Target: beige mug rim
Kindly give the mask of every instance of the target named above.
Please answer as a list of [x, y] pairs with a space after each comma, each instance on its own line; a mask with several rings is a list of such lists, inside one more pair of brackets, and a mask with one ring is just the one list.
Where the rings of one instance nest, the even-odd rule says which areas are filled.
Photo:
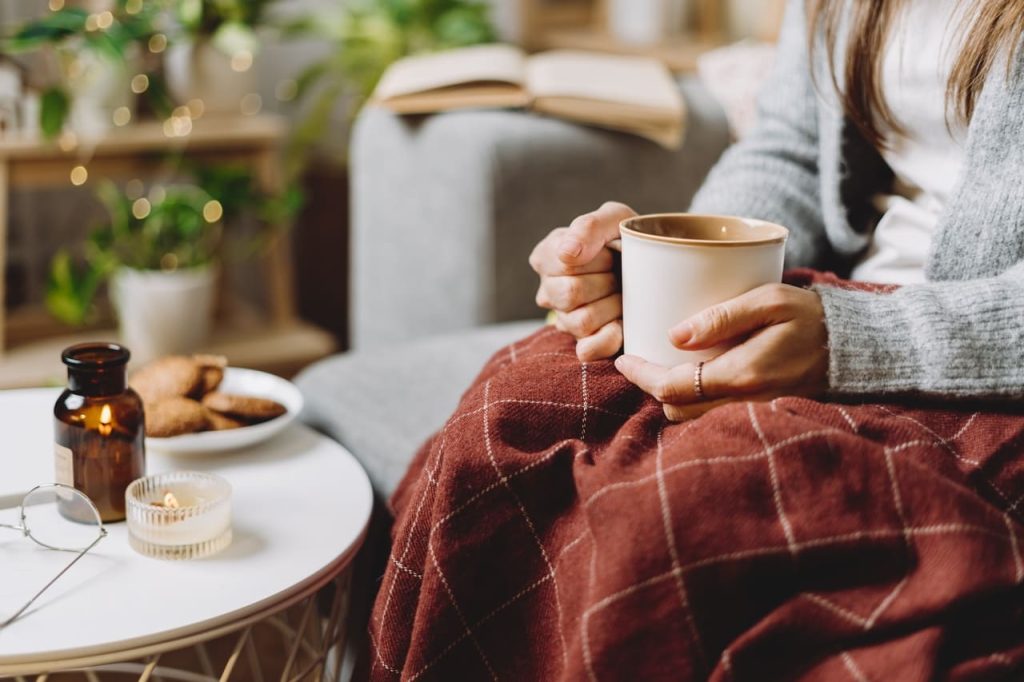
[[[688, 213], [657, 213], [634, 216], [619, 222], [620, 235], [651, 241], [670, 244], [714, 248], [729, 248], [758, 246], [785, 243], [789, 235], [789, 230], [784, 226], [768, 221], [731, 215]], [[652, 218], [680, 218], [682, 217], [694, 217], [714, 219], [739, 220], [758, 223], [781, 231], [779, 235], [757, 239], [739, 240], [708, 240], [661, 236], [646, 234], [627, 227], [628, 222]]]

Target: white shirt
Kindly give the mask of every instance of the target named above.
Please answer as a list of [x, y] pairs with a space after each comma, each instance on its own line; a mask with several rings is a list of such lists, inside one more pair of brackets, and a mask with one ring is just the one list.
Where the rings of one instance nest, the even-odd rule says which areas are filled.
[[891, 195], [876, 197], [877, 206], [883, 213], [868, 250], [853, 270], [851, 278], [855, 280], [897, 284], [911, 284], [925, 281], [924, 270], [935, 229], [951, 196], [964, 162], [965, 128], [947, 107], [946, 89], [952, 67], [962, 45], [957, 0], [913, 0], [902, 14], [892, 34], [883, 65], [883, 92], [887, 103], [904, 130], [902, 136], [891, 130], [886, 136], [888, 146], [881, 154], [896, 175]]

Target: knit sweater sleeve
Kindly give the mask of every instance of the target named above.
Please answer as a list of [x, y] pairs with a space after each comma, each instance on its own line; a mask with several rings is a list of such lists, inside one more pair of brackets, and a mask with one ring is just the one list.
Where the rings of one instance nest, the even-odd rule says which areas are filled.
[[790, 237], [787, 243], [787, 267], [810, 266], [819, 261], [828, 248], [824, 232], [818, 169], [819, 148], [817, 95], [811, 74], [803, 0], [790, 0], [779, 41], [778, 55], [772, 76], [763, 89], [758, 99], [758, 122], [752, 131], [723, 155], [692, 202], [690, 211], [694, 213], [740, 215], [776, 222], [790, 228]]
[[850, 395], [864, 394], [913, 393], [939, 397], [1024, 398], [1024, 261], [998, 276], [966, 281], [945, 281], [906, 286], [886, 295], [820, 285], [815, 287], [823, 302], [830, 341], [829, 382], [832, 393]]

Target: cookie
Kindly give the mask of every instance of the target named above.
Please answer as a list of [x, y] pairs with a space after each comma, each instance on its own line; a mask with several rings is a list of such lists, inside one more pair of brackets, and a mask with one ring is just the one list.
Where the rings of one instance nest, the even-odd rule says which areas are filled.
[[152, 437], [163, 438], [206, 430], [208, 426], [206, 411], [200, 403], [192, 399], [181, 397], [171, 397], [145, 405], [145, 427], [147, 435]]
[[205, 367], [202, 369], [203, 381], [202, 394], [205, 395], [216, 390], [220, 385], [224, 377], [224, 369], [219, 367]]
[[224, 376], [224, 371], [227, 365], [227, 358], [221, 355], [201, 354], [196, 354], [191, 357], [201, 366], [202, 376], [202, 386], [200, 390], [200, 396], [210, 392], [216, 390], [222, 381]]
[[257, 423], [273, 419], [286, 413], [286, 408], [278, 402], [268, 399], [249, 396], [243, 396], [214, 391], [204, 396], [202, 400], [203, 405], [210, 409], [250, 423]]
[[215, 367], [221, 369], [226, 368], [228, 363], [227, 356], [210, 354], [194, 354], [192, 357], [195, 361], [203, 367]]
[[201, 369], [202, 377], [201, 395], [205, 395], [217, 389], [222, 381], [224, 376], [224, 371], [221, 367], [206, 366]]
[[202, 366], [192, 358], [181, 356], [169, 356], [151, 362], [134, 373], [128, 383], [139, 395], [147, 406], [167, 398], [190, 396], [198, 397], [204, 382]]
[[222, 413], [204, 407], [208, 425], [210, 430], [216, 431], [229, 430], [244, 427], [250, 424], [246, 422]]

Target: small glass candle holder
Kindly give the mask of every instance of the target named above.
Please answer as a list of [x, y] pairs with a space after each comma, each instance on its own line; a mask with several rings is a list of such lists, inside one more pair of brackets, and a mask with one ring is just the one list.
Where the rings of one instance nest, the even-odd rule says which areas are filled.
[[197, 559], [215, 554], [230, 545], [232, 538], [231, 515], [231, 486], [226, 480], [213, 474], [185, 471], [179, 471], [148, 476], [134, 481], [127, 489], [125, 494], [130, 545], [137, 551], [147, 556], [164, 559]]

